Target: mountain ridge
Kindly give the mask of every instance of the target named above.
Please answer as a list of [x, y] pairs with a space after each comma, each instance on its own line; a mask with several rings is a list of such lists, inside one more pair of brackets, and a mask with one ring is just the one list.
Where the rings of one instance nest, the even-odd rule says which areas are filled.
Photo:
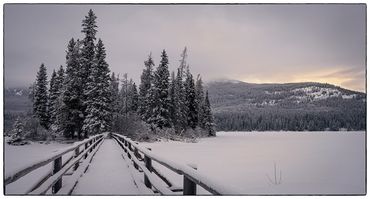
[[[270, 83], [264, 84], [248, 83], [240, 81], [214, 81], [206, 84], [205, 86], [209, 93], [209, 96], [218, 130], [327, 130], [325, 129], [337, 130], [341, 128], [352, 130], [365, 129], [366, 123], [366, 94], [358, 91], [354, 91], [334, 85], [314, 82], [290, 83], [276, 84]], [[264, 121], [256, 121], [258, 119]]]

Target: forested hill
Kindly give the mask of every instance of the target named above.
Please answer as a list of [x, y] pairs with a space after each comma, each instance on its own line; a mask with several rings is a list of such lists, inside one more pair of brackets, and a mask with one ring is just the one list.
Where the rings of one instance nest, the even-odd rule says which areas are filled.
[[[216, 81], [206, 84], [206, 88], [209, 92], [210, 100], [214, 114], [217, 130], [307, 130], [338, 130], [341, 128], [345, 128], [349, 130], [364, 130], [366, 127], [366, 96], [364, 93], [352, 91], [328, 84], [312, 83], [265, 84], [252, 84], [234, 80], [232, 81]], [[27, 110], [31, 110], [31, 103], [28, 98], [28, 88], [4, 89], [4, 101], [5, 129], [10, 128], [14, 119], [19, 114], [25, 114]]]
[[214, 113], [216, 125], [218, 130], [288, 130], [296, 131], [305, 130], [339, 130], [343, 129], [352, 130], [364, 130], [366, 127], [366, 94], [345, 89], [330, 84], [312, 83], [314, 82], [304, 83], [270, 84], [252, 84], [234, 80], [213, 81], [205, 85], [209, 92], [212, 109]]

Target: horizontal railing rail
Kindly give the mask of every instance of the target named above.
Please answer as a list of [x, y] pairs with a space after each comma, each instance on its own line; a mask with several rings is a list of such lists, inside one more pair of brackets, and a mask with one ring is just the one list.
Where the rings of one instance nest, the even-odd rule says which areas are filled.
[[[86, 159], [89, 153], [91, 153], [101, 141], [105, 138], [107, 134], [105, 133], [103, 134], [99, 134], [78, 142], [76, 142], [71, 146], [57, 151], [49, 155], [44, 158], [19, 169], [13, 172], [6, 174], [4, 182], [6, 189], [6, 186], [20, 179], [26, 175], [48, 164], [53, 163], [52, 171], [48, 173], [27, 192], [27, 194], [45, 194], [52, 186], [52, 193], [54, 194], [58, 192], [62, 186], [62, 177], [72, 166], [74, 171], [79, 167], [79, 163], [82, 158]], [[62, 161], [62, 156], [74, 150], [74, 155], [66, 160], [64, 165]], [[85, 147], [80, 151], [81, 146]]]
[[[198, 172], [196, 166], [189, 164], [180, 164], [176, 162], [166, 159], [156, 154], [148, 148], [140, 146], [138, 143], [123, 135], [112, 133], [113, 137], [119, 144], [124, 150], [132, 161], [136, 169], [141, 169], [144, 173], [144, 183], [148, 188], [152, 188], [152, 186], [160, 193], [164, 195], [169, 195], [174, 194], [174, 191], [183, 191], [183, 195], [196, 195], [196, 185], [200, 186], [212, 194], [217, 195], [229, 195], [237, 193], [226, 186], [216, 182], [208, 177]], [[183, 186], [182, 190], [178, 187], [167, 187], [160, 185], [164, 183], [158, 183], [158, 180], [160, 180], [169, 186], [171, 184], [166, 177], [163, 176], [163, 174], [159, 174], [157, 170], [152, 166], [152, 160], [180, 175], [183, 175]], [[145, 157], [143, 158], [140, 153]]]

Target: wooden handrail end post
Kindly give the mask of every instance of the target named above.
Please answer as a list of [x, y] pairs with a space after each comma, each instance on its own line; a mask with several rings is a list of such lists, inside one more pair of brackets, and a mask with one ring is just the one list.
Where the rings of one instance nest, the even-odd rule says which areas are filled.
[[[185, 175], [184, 174], [183, 181], [183, 195], [196, 195], [196, 183], [194, 182]], [[187, 164], [191, 167], [196, 170], [197, 170], [197, 165], [193, 164]]]
[[[151, 172], [152, 172], [152, 162], [151, 158], [147, 157], [149, 156], [144, 155], [144, 160], [146, 168]], [[152, 186], [150, 181], [146, 174], [144, 172], [144, 185], [145, 183], [146, 187], [151, 188]]]
[[[56, 173], [60, 170], [61, 170], [62, 166], [62, 156], [58, 157], [58, 158], [54, 160], [53, 165], [53, 176]], [[52, 193], [54, 194], [56, 193], [61, 189], [62, 185], [62, 176], [52, 187]]]

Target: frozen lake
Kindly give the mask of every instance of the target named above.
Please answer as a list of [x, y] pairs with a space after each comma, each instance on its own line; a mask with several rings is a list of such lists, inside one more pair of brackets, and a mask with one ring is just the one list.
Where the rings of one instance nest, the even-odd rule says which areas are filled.
[[[365, 131], [359, 132], [218, 132], [216, 137], [200, 139], [198, 143], [171, 142], [139, 143], [152, 149], [152, 151], [161, 156], [173, 161], [184, 164], [197, 164], [198, 171], [216, 182], [234, 190], [236, 194], [250, 194], [254, 195], [269, 194], [365, 194]], [[47, 145], [43, 144], [34, 143], [23, 146], [12, 146], [5, 144], [5, 174], [12, 172], [24, 166], [42, 159], [52, 152], [71, 145], [52, 143]], [[20, 180], [7, 186], [7, 193], [25, 193], [35, 181], [43, 176], [51, 169], [51, 164], [29, 174]], [[179, 186], [182, 186], [183, 178], [153, 161], [153, 166], [157, 168]], [[198, 194], [208, 194], [205, 190], [198, 187]]]
[[[243, 194], [365, 194], [365, 131], [358, 132], [218, 132], [217, 137], [201, 139], [198, 143], [164, 142], [148, 143], [142, 143], [149, 147], [158, 154], [169, 159], [184, 163], [192, 163], [197, 165], [199, 171], [220, 183], [228, 186], [237, 192]], [[170, 174], [171, 178], [181, 186], [183, 178], [157, 164], [153, 164], [163, 172]], [[198, 193], [207, 194], [205, 190], [199, 189]]]

